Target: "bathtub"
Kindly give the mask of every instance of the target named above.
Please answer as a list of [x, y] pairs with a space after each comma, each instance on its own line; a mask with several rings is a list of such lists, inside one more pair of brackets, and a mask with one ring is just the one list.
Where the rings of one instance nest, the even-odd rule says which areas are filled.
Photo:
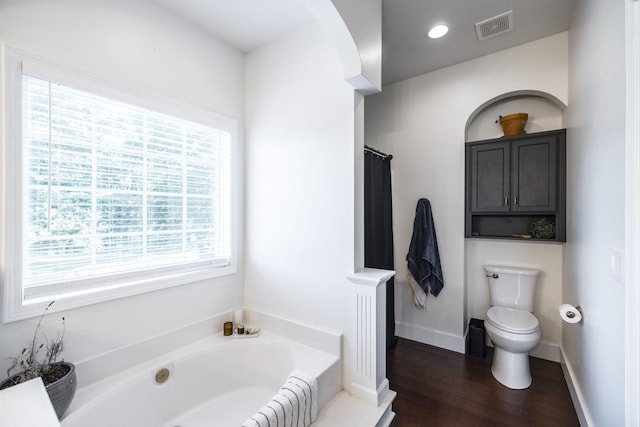
[[[318, 378], [319, 410], [340, 390], [340, 359], [333, 355], [266, 331], [262, 331], [257, 338], [233, 338], [216, 335], [99, 381], [78, 389], [75, 399], [62, 421], [62, 427], [129, 427], [211, 427], [238, 427], [274, 396], [292, 371], [298, 370]], [[161, 371], [169, 374], [164, 382], [158, 382], [156, 376]]]

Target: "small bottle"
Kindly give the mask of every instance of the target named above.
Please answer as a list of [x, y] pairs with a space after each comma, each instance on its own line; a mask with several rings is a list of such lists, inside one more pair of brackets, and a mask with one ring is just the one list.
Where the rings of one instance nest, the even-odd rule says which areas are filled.
[[232, 322], [229, 321], [224, 323], [223, 331], [223, 335], [225, 336], [229, 336], [232, 335], [233, 331], [233, 326]]
[[245, 331], [245, 329], [243, 325], [239, 325], [237, 328], [237, 334], [240, 335], [244, 335]]

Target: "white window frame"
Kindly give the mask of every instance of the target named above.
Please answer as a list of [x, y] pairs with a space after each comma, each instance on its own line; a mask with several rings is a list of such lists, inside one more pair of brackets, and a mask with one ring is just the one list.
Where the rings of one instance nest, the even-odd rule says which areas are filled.
[[[0, 175], [2, 228], [0, 234], [3, 243], [1, 249], [3, 299], [2, 308], [2, 323], [38, 316], [51, 299], [55, 299], [56, 303], [50, 310], [60, 311], [181, 285], [207, 280], [237, 272], [238, 187], [238, 123], [236, 119], [161, 96], [112, 82], [105, 79], [71, 69], [37, 57], [4, 44], [2, 48], [4, 93], [2, 98], [4, 117], [0, 117], [4, 132], [0, 137], [2, 160], [2, 171]], [[189, 121], [227, 131], [231, 134], [231, 198], [230, 202], [231, 234], [231, 257], [227, 265], [191, 271], [164, 272], [161, 276], [153, 273], [144, 276], [129, 277], [122, 275], [117, 279], [81, 291], [67, 290], [62, 283], [55, 291], [64, 293], [63, 297], [42, 296], [25, 302], [22, 281], [22, 215], [23, 197], [21, 104], [23, 67], [28, 69], [30, 74], [67, 86]]]

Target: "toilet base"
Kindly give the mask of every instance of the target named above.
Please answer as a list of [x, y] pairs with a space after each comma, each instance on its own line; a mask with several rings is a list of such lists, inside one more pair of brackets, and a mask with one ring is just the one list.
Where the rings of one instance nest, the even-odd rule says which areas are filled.
[[532, 380], [530, 372], [529, 359], [528, 353], [515, 353], [509, 352], [499, 347], [494, 347], [494, 352], [492, 366], [491, 370], [494, 377], [498, 382], [511, 389], [527, 389], [531, 384]]

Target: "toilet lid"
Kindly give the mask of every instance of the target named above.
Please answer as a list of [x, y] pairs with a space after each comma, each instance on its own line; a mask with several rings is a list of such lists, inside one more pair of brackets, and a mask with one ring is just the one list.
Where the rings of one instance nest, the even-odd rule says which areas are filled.
[[534, 332], [539, 326], [538, 319], [531, 313], [527, 311], [517, 309], [502, 307], [491, 307], [487, 313], [487, 321], [497, 328], [511, 333], [524, 334]]

